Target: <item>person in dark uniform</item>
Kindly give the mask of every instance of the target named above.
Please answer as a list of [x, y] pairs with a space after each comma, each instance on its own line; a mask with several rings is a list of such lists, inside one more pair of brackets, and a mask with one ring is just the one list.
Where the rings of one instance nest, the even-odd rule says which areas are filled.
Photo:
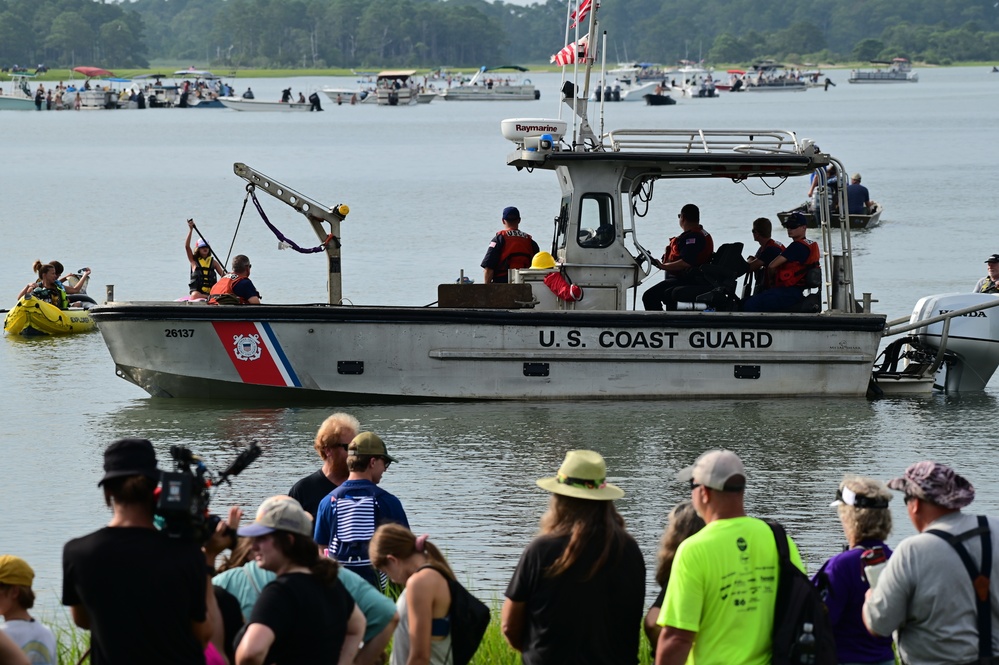
[[769, 264], [783, 252], [785, 248], [783, 244], [772, 239], [772, 222], [768, 218], [762, 217], [754, 220], [752, 230], [754, 239], [759, 243], [759, 247], [755, 254], [747, 258], [749, 270], [753, 274], [755, 283], [753, 295], [760, 293], [770, 287], [769, 275], [766, 269]]
[[792, 240], [780, 255], [767, 266], [771, 288], [746, 300], [743, 305], [743, 311], [752, 312], [792, 312], [804, 296], [803, 292], [806, 287], [806, 275], [809, 270], [820, 266], [821, 254], [818, 243], [805, 237], [807, 225], [807, 220], [802, 213], [794, 212], [782, 224], [787, 230], [789, 238]]
[[655, 311], [662, 311], [665, 303], [669, 305], [668, 309], [676, 309], [675, 299], [671, 298], [671, 291], [679, 287], [697, 285], [701, 280], [694, 268], [709, 262], [714, 250], [713, 241], [710, 235], [701, 225], [699, 219], [699, 208], [693, 204], [685, 204], [678, 215], [678, 222], [683, 232], [678, 236], [671, 239], [661, 260], [652, 259], [652, 264], [665, 271], [667, 275], [663, 282], [648, 289], [643, 295], [643, 303], [646, 310]]
[[533, 256], [540, 251], [538, 244], [527, 234], [518, 230], [521, 219], [519, 211], [515, 206], [504, 207], [502, 215], [503, 230], [499, 231], [491, 241], [481, 265], [484, 270], [484, 283], [508, 283], [508, 269], [521, 269], [530, 267]]

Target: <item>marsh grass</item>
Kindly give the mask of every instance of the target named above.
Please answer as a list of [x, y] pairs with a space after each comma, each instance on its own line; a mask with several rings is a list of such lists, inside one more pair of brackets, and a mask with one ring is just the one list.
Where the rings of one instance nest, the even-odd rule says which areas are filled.
[[[500, 626], [500, 604], [494, 601], [491, 606], [491, 619], [490, 624], [470, 665], [520, 665], [521, 661], [520, 654], [511, 648], [506, 642], [502, 634]], [[653, 661], [648, 641], [642, 632], [641, 625], [635, 628], [641, 633], [639, 645], [639, 665], [652, 665]]]
[[[78, 628], [73, 624], [68, 612], [63, 611], [60, 616], [39, 618], [55, 632], [58, 645], [58, 665], [85, 665], [90, 662], [89, 655], [84, 660], [84, 655], [90, 647], [90, 632]], [[491, 620], [481, 643], [470, 665], [519, 665], [521, 661], [520, 655], [507, 644], [502, 634], [500, 625], [501, 601], [494, 597], [489, 604], [491, 609]], [[639, 665], [652, 665], [653, 661], [648, 641], [642, 632], [639, 642]], [[635, 627], [641, 634], [641, 626]]]

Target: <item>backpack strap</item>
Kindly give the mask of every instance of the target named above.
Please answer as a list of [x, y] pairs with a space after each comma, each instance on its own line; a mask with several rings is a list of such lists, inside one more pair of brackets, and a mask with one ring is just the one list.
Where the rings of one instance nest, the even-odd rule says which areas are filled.
[[[992, 633], [990, 595], [990, 579], [992, 560], [992, 545], [989, 526], [986, 516], [978, 515], [978, 527], [957, 535], [937, 529], [930, 529], [925, 532], [939, 537], [951, 545], [959, 556], [972, 582], [976, 598], [977, 622], [979, 637], [979, 657], [982, 662], [989, 662], [992, 654]], [[980, 536], [982, 545], [982, 565], [979, 569], [962, 543], [976, 535]]]
[[772, 531], [774, 535], [780, 563], [783, 564], [790, 561], [789, 548], [787, 542], [787, 537], [786, 532], [780, 523], [768, 521], [767, 523]]

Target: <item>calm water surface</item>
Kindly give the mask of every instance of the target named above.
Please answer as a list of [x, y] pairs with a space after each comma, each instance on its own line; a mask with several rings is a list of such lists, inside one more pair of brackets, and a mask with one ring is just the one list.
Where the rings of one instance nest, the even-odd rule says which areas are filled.
[[[192, 110], [0, 114], [5, 133], [0, 282], [10, 301], [29, 279], [34, 258], [94, 269], [91, 293], [102, 297], [104, 284], [114, 284], [118, 299], [172, 299], [186, 293], [187, 268], [182, 246], [189, 216], [224, 256], [235, 233], [235, 252], [251, 256], [254, 280], [267, 302], [318, 302], [325, 299], [324, 259], [282, 251], [250, 205], [240, 222], [245, 183], [232, 174], [232, 162], [244, 162], [323, 204], [347, 203], [352, 211], [343, 226], [344, 295], [353, 303], [423, 305], [435, 300], [437, 283], [454, 281], [462, 270], [479, 280], [479, 262], [504, 205], [518, 205], [527, 229], [545, 246], [560, 196], [552, 174], [517, 172], [503, 161], [511, 146], [498, 133], [501, 118], [555, 116], [558, 75], [536, 75], [541, 102], [447, 103], [401, 108], [326, 106], [321, 115]], [[382, 484], [402, 499], [414, 528], [445, 546], [456, 569], [485, 594], [501, 595], [521, 549], [530, 538], [548, 499], [533, 480], [554, 473], [566, 450], [583, 446], [601, 451], [627, 496], [618, 503], [652, 568], [665, 514], [689, 493], [672, 476], [708, 447], [727, 446], [741, 453], [750, 471], [749, 510], [783, 519], [800, 543], [810, 571], [839, 549], [844, 538], [829, 502], [844, 471], [889, 478], [917, 459], [936, 458], [956, 465], [978, 487], [977, 511], [997, 512], [999, 485], [994, 478], [997, 382], [983, 394], [890, 400], [831, 399], [513, 404], [339, 405], [382, 436], [400, 460]], [[838, 87], [797, 94], [727, 95], [665, 107], [619, 104], [605, 107], [606, 127], [790, 128], [840, 158], [885, 207], [882, 227], [853, 235], [858, 292], [869, 291], [889, 318], [907, 315], [920, 295], [970, 290], [993, 251], [999, 162], [994, 156], [999, 80], [984, 67], [920, 71], [920, 84], [892, 86], [848, 86], [845, 72], [832, 72]], [[98, 334], [72, 339], [0, 340], [0, 418], [0, 552], [22, 555], [35, 567], [41, 607], [57, 607], [62, 543], [101, 526], [109, 518], [98, 489], [102, 450], [112, 438], [125, 435], [149, 437], [164, 460], [170, 444], [188, 444], [218, 472], [251, 440], [259, 441], [266, 454], [214, 500], [220, 512], [231, 502], [253, 508], [317, 466], [310, 444], [319, 423], [336, 407], [156, 400], [115, 376], [107, 350]], [[716, 242], [749, 241], [751, 221], [802, 202], [807, 182], [744, 186], [730, 183], [660, 183], [642, 239], [655, 248], [675, 233], [674, 211], [685, 202], [696, 202]], [[353, 82], [347, 79], [237, 80], [237, 91], [251, 85], [259, 98], [276, 97], [290, 83], [296, 92]], [[303, 246], [315, 245], [310, 228], [292, 210], [261, 194], [270, 221]], [[899, 500], [892, 543], [913, 532]]]

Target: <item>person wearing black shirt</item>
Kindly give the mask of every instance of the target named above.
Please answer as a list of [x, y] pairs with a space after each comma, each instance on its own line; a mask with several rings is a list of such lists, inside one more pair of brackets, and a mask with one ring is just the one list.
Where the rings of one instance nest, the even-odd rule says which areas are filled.
[[334, 663], [348, 665], [354, 662], [366, 627], [364, 616], [338, 578], [338, 565], [335, 560], [321, 557], [312, 538], [312, 519], [293, 498], [277, 495], [265, 501], [258, 510], [254, 523], [240, 528], [239, 535], [252, 537], [254, 555], [260, 567], [277, 573], [277, 578], [265, 586], [254, 606], [246, 629], [236, 650], [236, 665], [302, 665]]
[[334, 413], [326, 419], [318, 429], [313, 446], [323, 462], [320, 469], [296, 482], [288, 494], [299, 502], [306, 511], [314, 517], [318, 514], [319, 503], [336, 488], [348, 479], [350, 473], [346, 462], [348, 445], [360, 430], [360, 422], [354, 417], [345, 413]]
[[91, 665], [140, 663], [158, 665], [205, 664], [204, 650], [213, 631], [209, 616], [216, 616], [218, 611], [205, 563], [215, 555], [206, 555], [196, 543], [171, 538], [154, 528], [154, 492], [159, 477], [153, 445], [147, 440], [127, 438], [114, 441], [104, 453], [104, 476], [98, 485], [103, 487], [106, 504], [114, 510], [110, 524], [88, 535], [70, 541], [64, 545], [62, 603], [68, 606], [75, 625], [91, 631]]

